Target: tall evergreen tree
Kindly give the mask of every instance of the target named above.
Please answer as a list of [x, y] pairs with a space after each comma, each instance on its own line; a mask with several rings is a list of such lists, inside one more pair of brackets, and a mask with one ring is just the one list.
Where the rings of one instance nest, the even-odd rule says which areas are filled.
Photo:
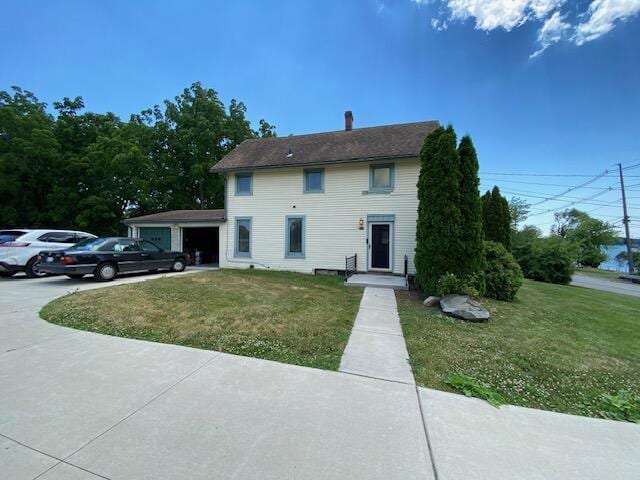
[[463, 253], [460, 267], [464, 274], [477, 274], [482, 271], [483, 261], [483, 238], [482, 215], [482, 206], [479, 194], [478, 161], [476, 151], [470, 136], [465, 135], [461, 140], [458, 150], [460, 161], [461, 180], [460, 187], [460, 205], [463, 246]]
[[487, 191], [482, 197], [482, 208], [483, 228], [485, 239], [502, 244], [507, 250], [511, 250], [511, 234], [510, 236], [511, 221], [508, 202], [506, 198], [501, 195], [498, 187], [495, 185], [491, 192]]
[[[503, 241], [501, 242], [507, 250], [507, 251], [511, 251], [511, 226], [512, 222], [510, 209], [508, 199], [504, 196], [500, 195], [500, 209], [501, 229], [502, 237]], [[495, 188], [497, 189], [497, 185]]]
[[460, 267], [464, 253], [462, 233], [462, 217], [460, 209], [460, 187], [461, 181], [460, 160], [456, 145], [456, 135], [450, 125], [447, 129], [440, 127], [426, 137], [420, 156], [421, 162], [421, 169], [418, 182], [418, 195], [419, 201], [416, 237], [416, 252], [415, 259], [417, 284], [425, 291], [434, 292], [440, 276], [448, 272], [460, 275]]

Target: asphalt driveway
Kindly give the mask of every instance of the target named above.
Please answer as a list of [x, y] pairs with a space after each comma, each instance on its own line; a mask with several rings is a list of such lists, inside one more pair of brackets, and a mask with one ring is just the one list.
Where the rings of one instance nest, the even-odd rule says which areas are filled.
[[[639, 478], [640, 426], [512, 407], [496, 409], [479, 400], [415, 387], [411, 384], [307, 368], [189, 348], [117, 338], [50, 325], [39, 318], [37, 312], [46, 302], [73, 289], [100, 288], [108, 285], [62, 278], [24, 279], [0, 279], [0, 468], [5, 479], [169, 479], [184, 478], [299, 479], [336, 478], [362, 479], [553, 478]], [[115, 283], [136, 282], [162, 275], [120, 279]]]
[[630, 283], [625, 283], [608, 280], [604, 278], [600, 278], [593, 275], [586, 275], [574, 274], [572, 278], [571, 285], [614, 293], [631, 296], [640, 297], [640, 285], [629, 282]]

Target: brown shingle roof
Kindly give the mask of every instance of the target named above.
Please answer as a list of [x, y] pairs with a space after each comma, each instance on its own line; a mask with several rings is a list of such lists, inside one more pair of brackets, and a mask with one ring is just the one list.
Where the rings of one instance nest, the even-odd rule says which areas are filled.
[[436, 121], [421, 122], [363, 128], [352, 130], [273, 138], [250, 139], [243, 142], [216, 164], [211, 170], [212, 172], [275, 167], [315, 165], [330, 163], [345, 163], [378, 159], [412, 157], [418, 156], [426, 135], [436, 129], [440, 124]]
[[123, 223], [127, 224], [148, 223], [200, 222], [213, 221], [224, 221], [224, 209], [205, 209], [203, 210], [175, 210], [125, 219]]

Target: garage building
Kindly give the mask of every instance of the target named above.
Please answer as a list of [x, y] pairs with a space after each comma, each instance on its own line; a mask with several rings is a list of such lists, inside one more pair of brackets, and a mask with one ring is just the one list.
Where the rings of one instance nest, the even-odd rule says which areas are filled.
[[220, 229], [225, 226], [224, 209], [207, 209], [203, 210], [176, 210], [141, 216], [127, 219], [123, 222], [128, 228], [128, 236], [149, 240], [166, 250], [181, 251], [187, 253], [193, 263], [215, 265], [219, 264], [220, 246]]

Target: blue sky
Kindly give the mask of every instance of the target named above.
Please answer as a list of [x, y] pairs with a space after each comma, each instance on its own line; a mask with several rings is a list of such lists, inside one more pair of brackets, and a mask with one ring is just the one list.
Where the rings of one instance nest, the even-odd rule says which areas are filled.
[[[252, 122], [264, 118], [276, 125], [279, 135], [342, 129], [344, 109], [353, 110], [356, 127], [434, 119], [453, 124], [459, 134], [470, 133], [478, 149], [482, 172], [596, 175], [618, 161], [630, 166], [640, 162], [640, 0], [388, 0], [363, 0], [252, 2], [159, 1], [153, 0], [95, 2], [10, 0], [3, 3], [2, 56], [0, 63], [0, 90], [17, 84], [34, 92], [48, 104], [63, 97], [82, 95], [89, 110], [114, 112], [123, 118], [172, 97], [195, 80], [217, 90], [225, 102], [234, 97], [245, 102]], [[483, 188], [496, 184], [535, 203], [585, 181], [588, 177], [538, 177], [482, 174]], [[620, 191], [595, 190], [614, 185], [616, 178], [606, 176], [585, 188], [536, 206], [536, 213], [562, 207], [572, 200], [603, 192], [589, 204], [574, 205], [616, 222], [622, 215], [619, 207], [599, 204], [617, 201]], [[629, 194], [634, 233], [640, 237], [640, 186], [634, 186]], [[529, 220], [547, 230], [553, 214], [541, 213]], [[627, 170], [629, 185], [640, 184], [640, 168]]]

